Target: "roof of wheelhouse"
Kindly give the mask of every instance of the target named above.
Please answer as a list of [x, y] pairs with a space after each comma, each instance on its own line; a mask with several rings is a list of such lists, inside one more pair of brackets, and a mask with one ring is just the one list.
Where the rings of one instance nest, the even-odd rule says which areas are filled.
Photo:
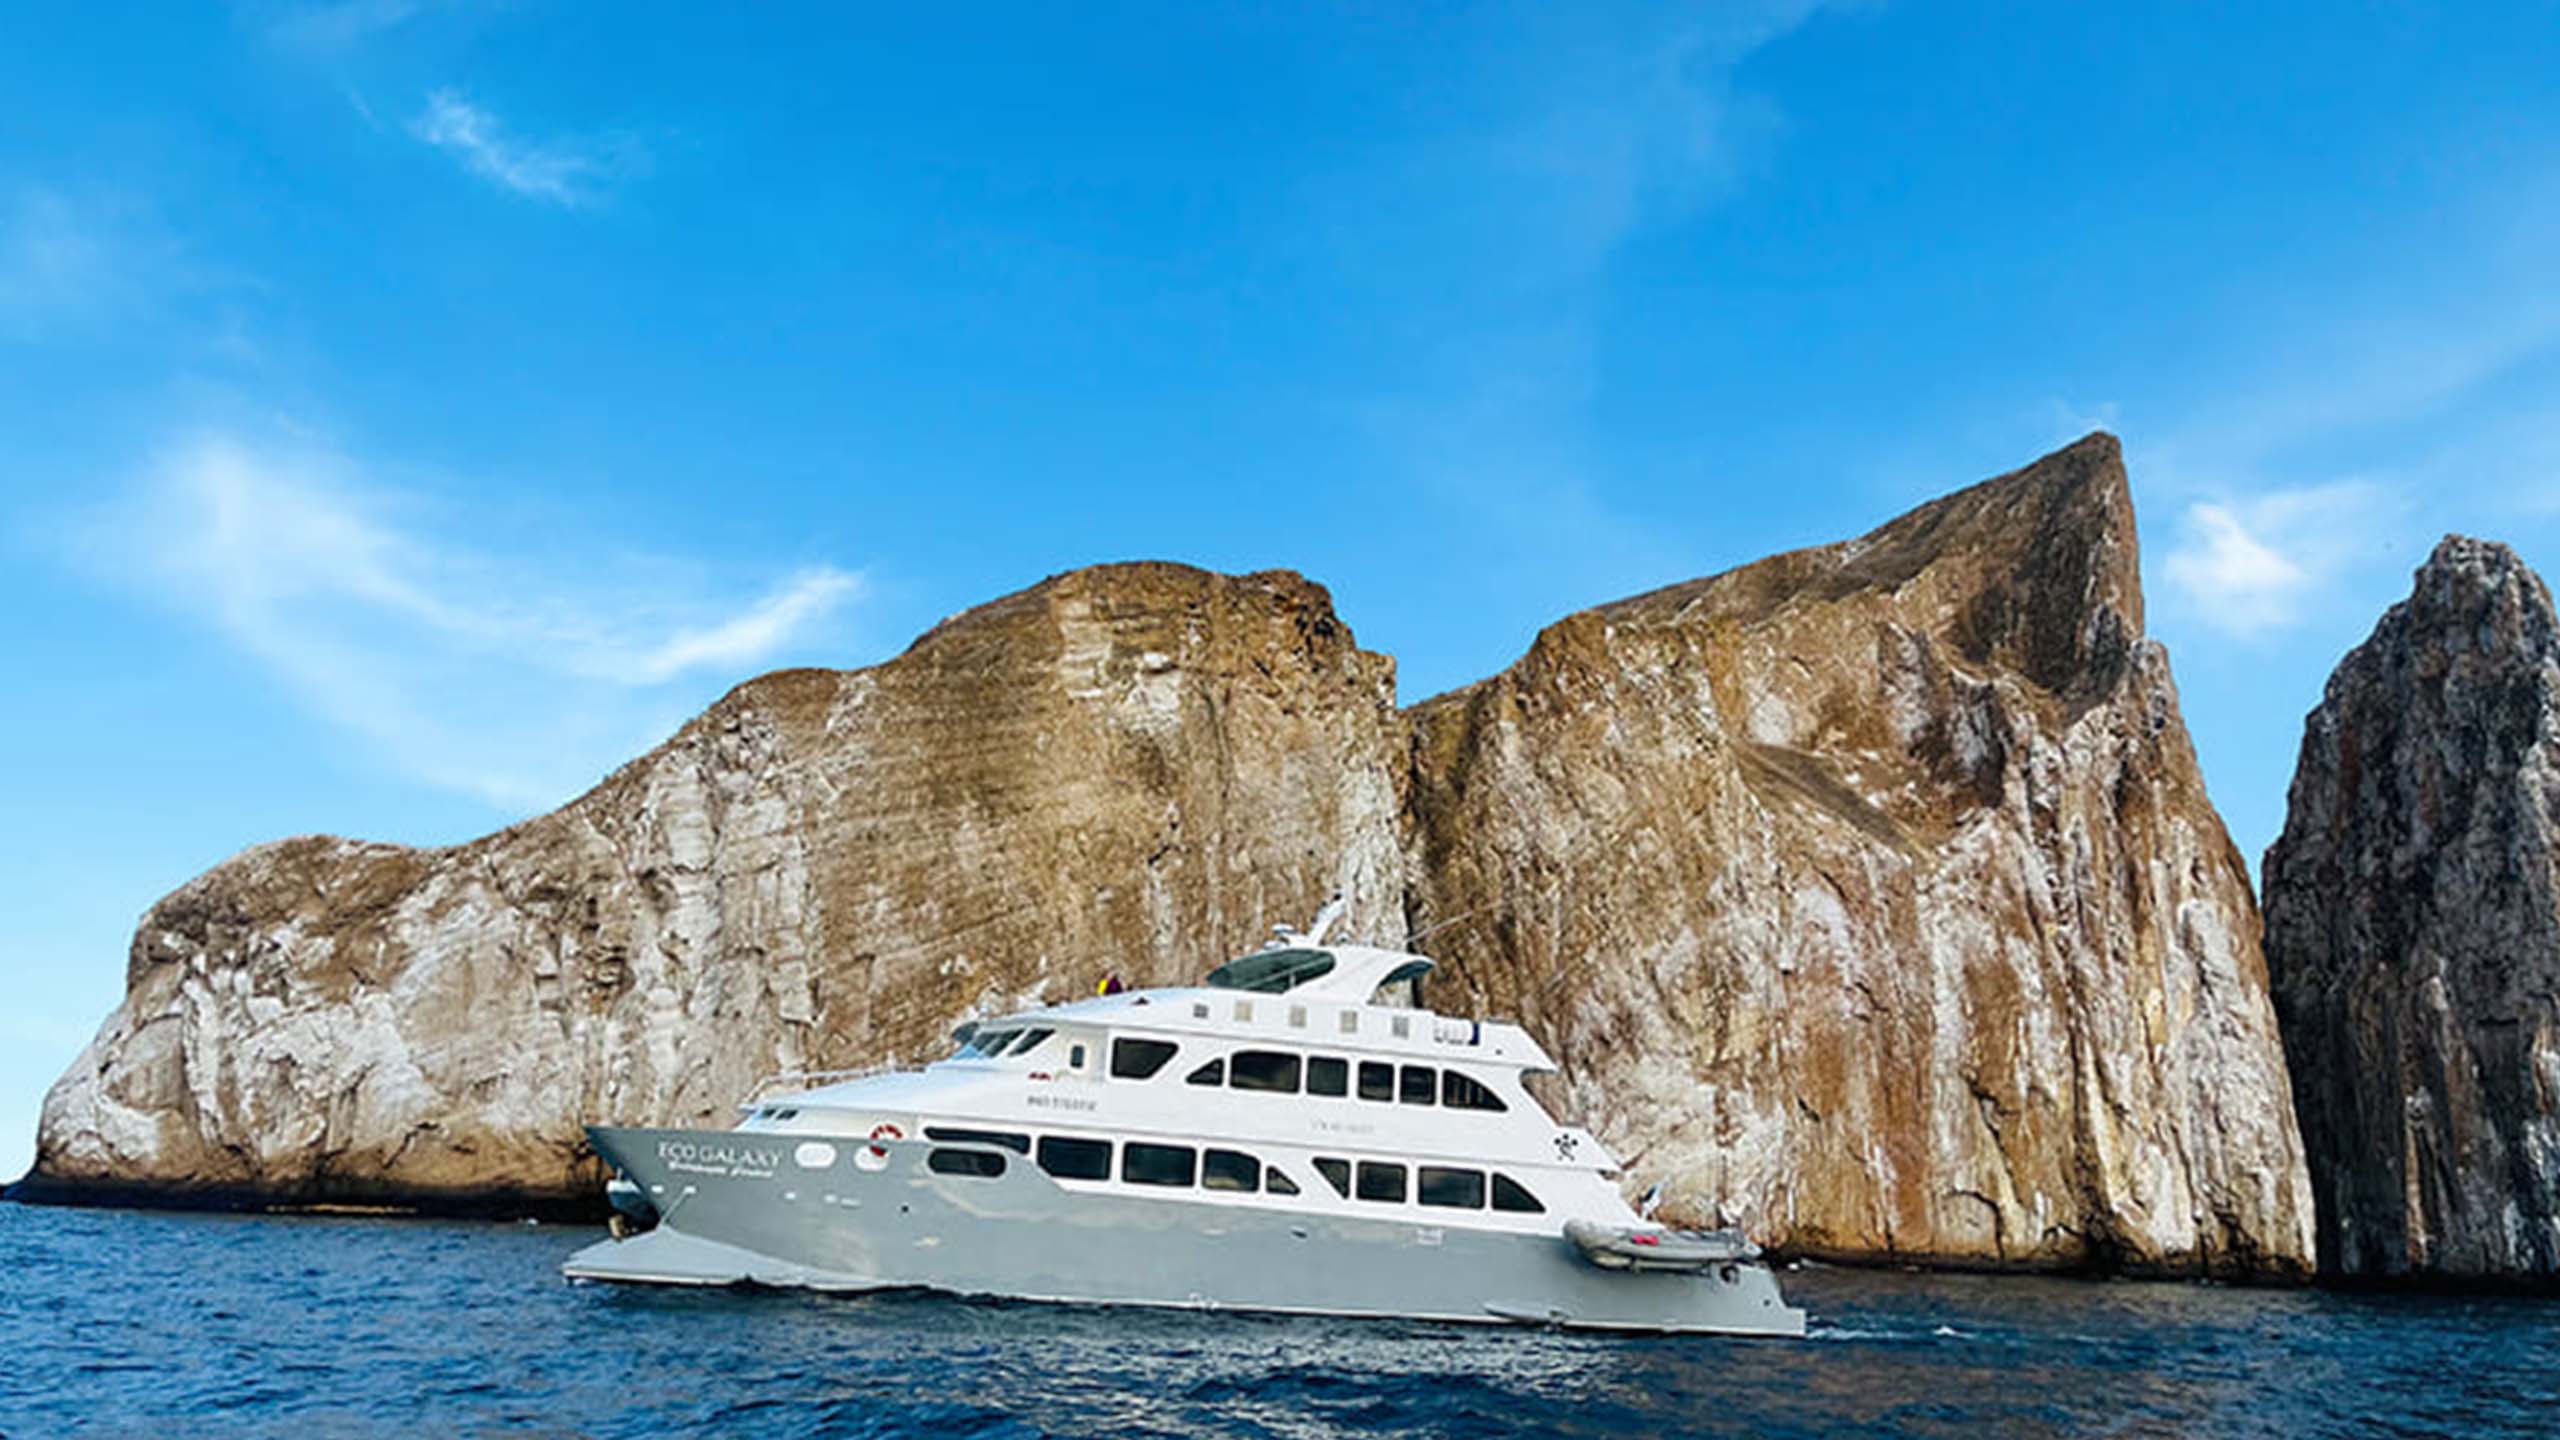
[[[1352, 1008], [1398, 1010], [1408, 1007], [1377, 1004], [1372, 997], [1381, 989], [1421, 977], [1435, 966], [1427, 957], [1363, 946], [1310, 944], [1302, 940], [1242, 957], [1219, 967], [1201, 985], [1116, 991], [1005, 1014], [966, 1025], [955, 1036], [983, 1029], [1012, 1029], [1075, 1022], [1138, 1026], [1164, 1033], [1195, 1033], [1236, 1038], [1265, 1033], [1269, 1027], [1245, 1023], [1241, 1008], [1231, 1020], [1222, 1005], [1213, 1019], [1208, 1006], [1220, 996], [1264, 995]], [[1554, 1070], [1555, 1062], [1522, 1027], [1511, 1021], [1467, 1019], [1414, 1008], [1426, 1023], [1412, 1036], [1350, 1038], [1293, 1031], [1311, 1044], [1383, 1054], [1466, 1053], [1486, 1062], [1518, 1065], [1534, 1071]], [[1444, 1026], [1465, 1027], [1469, 1040], [1453, 1047], [1444, 1037]]]
[[1421, 978], [1436, 966], [1426, 957], [1368, 947], [1299, 945], [1260, 951], [1237, 958], [1213, 970], [1203, 983], [1208, 987], [1364, 1004], [1383, 986]]

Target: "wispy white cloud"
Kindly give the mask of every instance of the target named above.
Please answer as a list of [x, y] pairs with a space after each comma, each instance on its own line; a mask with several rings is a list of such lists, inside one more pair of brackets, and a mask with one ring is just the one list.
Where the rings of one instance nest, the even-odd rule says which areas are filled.
[[2196, 376], [2185, 404], [2158, 426], [2137, 426], [2138, 474], [2145, 494], [2176, 506], [2176, 533], [2162, 570], [2178, 615], [2223, 638], [2253, 639], [2311, 622], [2360, 630], [2380, 603], [2403, 589], [2412, 555], [2446, 529], [2501, 535], [2543, 521], [2560, 472], [2560, 426], [2551, 423], [2553, 362], [2560, 359], [2560, 300], [2545, 281], [2552, 244], [2560, 241], [2560, 179], [2505, 180], [2483, 204], [2442, 216], [2437, 248], [2404, 260], [2390, 283], [2349, 295], [2322, 294], [2313, 308], [2272, 301], [2268, 315], [2246, 317], [2254, 343], [2234, 350], [2220, 373]]
[[2115, 432], [2122, 428], [2121, 406], [2109, 400], [2091, 406], [2057, 398], [2047, 402], [2046, 413], [2049, 418], [2044, 437], [2051, 446], [2060, 447], [2100, 430]]
[[431, 92], [425, 109], [410, 126], [413, 134], [426, 143], [455, 157], [467, 170], [513, 193], [563, 206], [580, 206], [598, 199], [606, 182], [632, 167], [638, 152], [626, 138], [609, 141], [533, 141], [513, 136], [495, 115], [448, 88]]
[[747, 612], [710, 627], [680, 631], [645, 652], [632, 657], [626, 673], [639, 683], [658, 683], [697, 668], [736, 669], [777, 651], [794, 633], [857, 591], [858, 583], [851, 574], [823, 569], [803, 573], [759, 601]]
[[1374, 304], [1378, 344], [1402, 349], [1401, 385], [1347, 401], [1390, 471], [1410, 475], [1416, 495], [1450, 524], [1535, 558], [1511, 598], [1526, 613], [1550, 613], [1693, 572], [1694, 559], [1617, 486], [1590, 431], [1590, 403], [1601, 388], [1601, 328], [1612, 307], [1611, 265], [1637, 237], [1693, 218], [1761, 167], [1784, 123], [1778, 107], [1736, 79], [1743, 64], [1823, 8], [1813, 0], [1739, 0], [1707, 7], [1564, 7], [1452, 12], [1437, 77], [1396, 113], [1394, 129], [1305, 186], [1301, 239], [1344, 291]]
[[2357, 560], [2400, 507], [2393, 494], [2367, 481], [2345, 482], [2191, 503], [2183, 514], [2179, 534], [2161, 569], [2175, 603], [2195, 620], [2226, 635], [2250, 640], [2297, 624], [2345, 567]]
[[352, 49], [376, 35], [398, 27], [420, 13], [420, 0], [332, 0], [328, 3], [292, 5], [270, 12], [265, 28], [270, 39], [284, 48], [319, 55], [334, 54]]
[[344, 457], [308, 443], [215, 434], [172, 448], [157, 460], [144, 484], [82, 532], [85, 551], [98, 568], [132, 576], [256, 660], [304, 701], [402, 772], [518, 812], [557, 803], [665, 733], [703, 699], [703, 683], [726, 683], [815, 638], [860, 589], [859, 575], [828, 567], [804, 568], [746, 596], [678, 578], [679, 568], [572, 542], [540, 557], [510, 551], [492, 537], [449, 538], [460, 527], [377, 481]]
[[146, 227], [132, 206], [93, 195], [76, 195], [45, 186], [29, 186], [0, 199], [0, 323], [25, 334], [52, 323], [126, 307], [150, 289], [151, 277], [166, 268], [165, 246], [145, 242]]
[[1546, 175], [1567, 184], [1595, 260], [1649, 220], [1679, 217], [1726, 190], [1758, 161], [1784, 121], [1773, 102], [1735, 86], [1734, 74], [1753, 54], [1798, 29], [1825, 7], [1822, 0], [1762, 0], [1663, 13], [1659, 25], [1583, 51], [1587, 58], [1526, 133]]
[[16, 196], [0, 233], [0, 306], [33, 307], [56, 304], [94, 291], [111, 276], [101, 238], [59, 193], [46, 189], [29, 189]]

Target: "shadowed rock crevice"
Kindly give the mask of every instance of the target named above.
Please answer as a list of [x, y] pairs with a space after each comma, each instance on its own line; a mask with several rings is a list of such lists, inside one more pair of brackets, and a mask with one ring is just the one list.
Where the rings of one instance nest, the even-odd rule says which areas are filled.
[[2560, 630], [2544, 583], [2506, 546], [2448, 536], [2417, 573], [2414, 589], [2338, 667], [2306, 725], [2284, 833], [2265, 858], [2268, 952], [2318, 1203], [2318, 1255], [2322, 1271], [2346, 1280], [2560, 1286], [2560, 815]]

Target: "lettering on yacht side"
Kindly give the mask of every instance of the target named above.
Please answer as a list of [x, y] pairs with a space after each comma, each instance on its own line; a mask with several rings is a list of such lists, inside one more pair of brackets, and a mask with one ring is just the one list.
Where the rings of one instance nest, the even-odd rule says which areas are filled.
[[777, 1148], [671, 1140], [660, 1140], [658, 1144], [658, 1157], [671, 1171], [736, 1178], [772, 1178], [780, 1166], [783, 1152]]
[[1374, 1123], [1361, 1121], [1346, 1121], [1318, 1118], [1310, 1121], [1311, 1128], [1318, 1132], [1357, 1135], [1368, 1135], [1376, 1133], [1377, 1127]]
[[1090, 1098], [1048, 1094], [1032, 1094], [1025, 1097], [1026, 1104], [1031, 1107], [1090, 1112], [1098, 1109], [1098, 1101]]

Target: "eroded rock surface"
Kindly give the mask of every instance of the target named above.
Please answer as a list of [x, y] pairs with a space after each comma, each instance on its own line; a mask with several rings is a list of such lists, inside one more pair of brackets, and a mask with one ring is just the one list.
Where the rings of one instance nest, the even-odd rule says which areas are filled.
[[2337, 668], [2307, 723], [2284, 833], [2264, 859], [2268, 955], [2318, 1201], [2318, 1254], [2323, 1271], [2355, 1279], [2560, 1283], [2560, 630], [2546, 586], [2506, 546], [2449, 536], [2417, 573], [2415, 588]]
[[1666, 1179], [1676, 1213], [1721, 1215], [1798, 1252], [2013, 1266], [2292, 1275], [2308, 1265], [2311, 1209], [2245, 874], [2202, 788], [2161, 651], [2144, 639], [2130, 504], [2115, 441], [2098, 435], [2026, 469], [1947, 497], [1867, 535], [1566, 618], [1505, 674], [1397, 714], [1391, 661], [1358, 650], [1317, 587], [1288, 574], [1228, 578], [1145, 564], [1073, 573], [964, 615], [872, 670], [764, 676], [565, 809], [467, 846], [430, 852], [310, 838], [250, 850], [155, 906], [135, 939], [128, 1000], [47, 1102], [38, 1181], [56, 1193], [495, 1204], [593, 1195], [580, 1121], [710, 1122], [762, 1071], [918, 1056], [967, 1014], [1079, 992], [1107, 968], [1137, 983], [1187, 981], [1344, 887], [1356, 902], [1344, 933], [1383, 944], [1430, 925], [1435, 1006], [1518, 1016], [1563, 1060], [1559, 1103], [1630, 1160], [1630, 1187]]
[[897, 659], [863, 671], [782, 671], [741, 686], [659, 748], [563, 809], [468, 845], [433, 852], [310, 837], [254, 848], [188, 884], [145, 915], [131, 950], [126, 1001], [46, 1101], [35, 1178], [38, 1193], [485, 1206], [592, 1202], [600, 1179], [583, 1157], [582, 1122], [718, 1123], [761, 1073], [919, 1056], [969, 1014], [1087, 991], [1107, 969], [1135, 984], [1185, 981], [1347, 888], [1352, 933], [1391, 944], [1402, 937], [1396, 772], [1403, 753], [1390, 659], [1358, 650], [1322, 588], [1285, 572], [1233, 578], [1145, 563], [1074, 572], [945, 622]]
[[1413, 926], [1480, 1005], [1521, 1015], [1567, 1063], [1563, 1095], [1640, 1173], [1667, 1176], [1679, 1207], [1742, 1222], [1765, 1240], [1814, 1254], [2050, 1267], [2096, 1264], [2165, 1272], [2295, 1274], [2307, 1264], [2311, 1208], [2244, 867], [2205, 794], [2161, 649], [2144, 639], [2133, 520], [2117, 443], [2102, 435], [1844, 541], [1567, 617], [1504, 674], [1415, 708]]

